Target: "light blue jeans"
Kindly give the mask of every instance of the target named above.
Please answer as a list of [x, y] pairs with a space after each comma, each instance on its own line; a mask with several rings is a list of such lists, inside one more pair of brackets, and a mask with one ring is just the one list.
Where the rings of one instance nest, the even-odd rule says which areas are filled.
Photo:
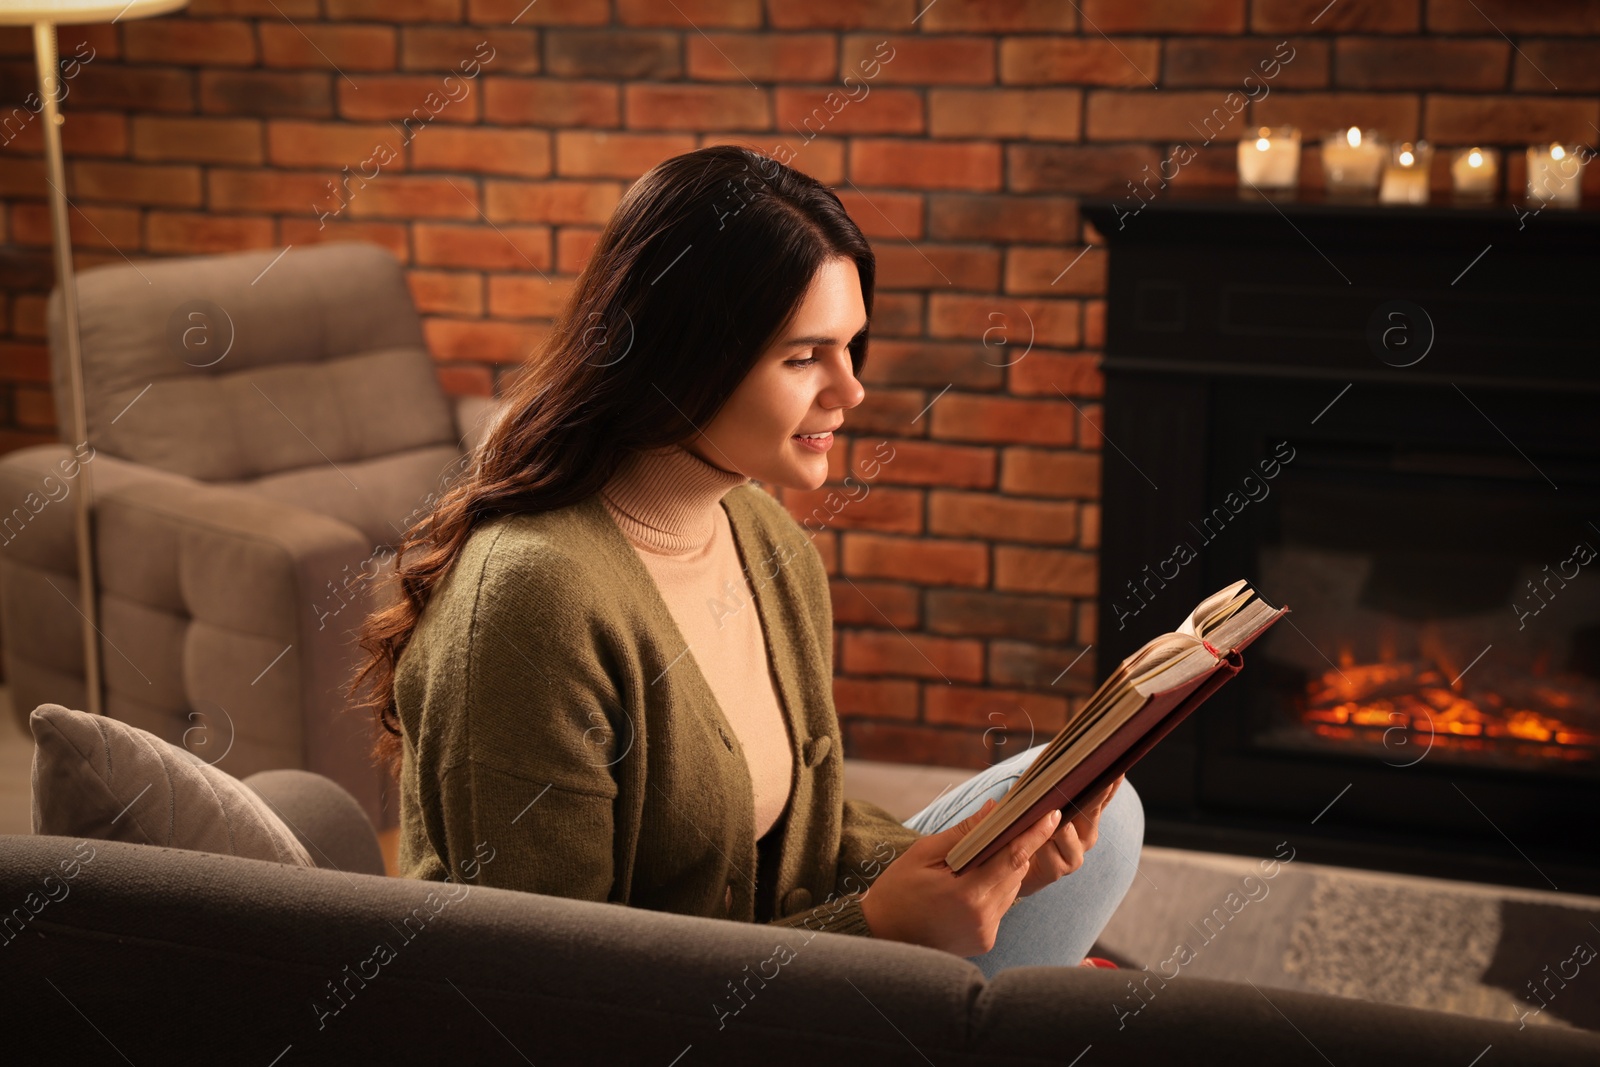
[[[1048, 965], [1078, 966], [1127, 893], [1136, 874], [1144, 833], [1144, 812], [1131, 780], [1125, 780], [1101, 815], [1097, 840], [1079, 869], [1016, 903], [1001, 920], [994, 947], [985, 954], [968, 958], [989, 978], [1008, 967]], [[1040, 745], [995, 764], [946, 792], [903, 824], [925, 834], [940, 832], [977, 811], [991, 797], [998, 801], [1047, 745]]]

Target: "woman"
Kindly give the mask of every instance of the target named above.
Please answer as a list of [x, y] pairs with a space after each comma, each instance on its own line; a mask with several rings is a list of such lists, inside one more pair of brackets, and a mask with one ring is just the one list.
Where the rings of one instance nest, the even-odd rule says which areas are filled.
[[619, 202], [545, 347], [510, 389], [471, 471], [408, 536], [396, 567], [403, 597], [365, 621], [360, 642], [372, 657], [349, 687], [352, 698], [370, 682], [380, 757], [400, 779], [400, 873], [697, 915], [900, 940], [972, 957], [988, 972], [1023, 963], [1078, 963], [1132, 881], [1143, 819], [1132, 787], [1112, 787], [1060, 825], [1041, 819], [1009, 850], [957, 877], [942, 860], [1040, 749], [1000, 762], [903, 824], [879, 806], [841, 796], [843, 750], [831, 696], [833, 640], [828, 580], [818, 551], [780, 503], [752, 480], [809, 491], [827, 480], [832, 435], [860, 401], [875, 256], [833, 193], [811, 178], [744, 147], [712, 146], [664, 161], [637, 181]]

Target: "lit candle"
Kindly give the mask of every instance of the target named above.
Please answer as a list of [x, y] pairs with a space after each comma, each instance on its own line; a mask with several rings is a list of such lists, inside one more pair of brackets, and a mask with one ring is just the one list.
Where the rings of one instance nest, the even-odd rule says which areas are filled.
[[1421, 204], [1428, 201], [1428, 181], [1432, 150], [1423, 140], [1414, 144], [1409, 142], [1395, 145], [1384, 171], [1379, 191], [1379, 201], [1387, 203], [1400, 203]]
[[1457, 151], [1453, 158], [1451, 169], [1452, 183], [1455, 194], [1460, 197], [1489, 197], [1495, 195], [1497, 184], [1497, 155], [1492, 151], [1474, 147]]
[[1528, 199], [1563, 205], [1574, 205], [1579, 202], [1581, 189], [1580, 175], [1584, 160], [1575, 146], [1554, 143], [1547, 145], [1531, 146], [1526, 149]]
[[1377, 188], [1386, 155], [1383, 140], [1371, 130], [1365, 131], [1353, 126], [1348, 129], [1324, 138], [1322, 156], [1327, 190], [1331, 192], [1370, 192]]
[[1300, 130], [1290, 126], [1273, 128], [1261, 127], [1254, 138], [1246, 137], [1239, 142], [1237, 153], [1240, 182], [1262, 188], [1288, 189], [1297, 186], [1300, 152]]

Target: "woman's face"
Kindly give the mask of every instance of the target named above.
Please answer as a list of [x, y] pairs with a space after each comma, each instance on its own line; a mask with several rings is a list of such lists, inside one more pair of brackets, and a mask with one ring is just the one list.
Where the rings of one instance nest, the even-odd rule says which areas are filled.
[[[830, 432], [842, 426], [845, 412], [861, 402], [866, 392], [854, 376], [848, 342], [865, 328], [867, 320], [855, 260], [840, 256], [827, 261], [813, 279], [785, 336], [763, 353], [715, 417], [685, 447], [715, 466], [785, 488], [816, 489], [826, 481], [829, 468], [827, 447], [836, 447]], [[798, 439], [799, 434], [826, 433], [814, 448]]]

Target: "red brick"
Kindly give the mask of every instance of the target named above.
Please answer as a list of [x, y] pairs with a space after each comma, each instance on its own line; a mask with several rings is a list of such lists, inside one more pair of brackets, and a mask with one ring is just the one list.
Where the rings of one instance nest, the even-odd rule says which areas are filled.
[[256, 15], [281, 18], [304, 18], [315, 19], [320, 13], [319, 0], [193, 0], [184, 11], [190, 16], [211, 15]]
[[1078, 28], [1077, 9], [1073, 4], [1063, 4], [1056, 0], [939, 0], [934, 4], [923, 4], [919, 21], [923, 33], [950, 30], [972, 30], [988, 32], [1017, 31], [1070, 31]]
[[[69, 213], [69, 226], [73, 248], [126, 249], [131, 251], [138, 249], [142, 241], [142, 211], [137, 208], [125, 208], [79, 203]], [[53, 241], [53, 233], [48, 206], [44, 201], [31, 202], [15, 202], [10, 205], [10, 241], [21, 246], [50, 247]]]
[[1499, 90], [1506, 84], [1507, 65], [1511, 54], [1510, 44], [1499, 40], [1448, 40], [1436, 39], [1340, 38], [1336, 43], [1336, 81], [1339, 86], [1362, 89], [1410, 89], [1430, 91], [1459, 90]]
[[[1139, 87], [1152, 85], [1160, 75], [1161, 41], [1154, 38], [1121, 38], [1117, 39], [1039, 36], [1003, 38], [1000, 42], [999, 63], [1000, 80], [1005, 83], [1025, 85], [1056, 84]], [[1166, 43], [1169, 51], [1180, 44], [1176, 39]]]
[[338, 169], [348, 166], [355, 173], [371, 174], [376, 168], [386, 172], [406, 169], [405, 153], [400, 148], [403, 139], [393, 127], [383, 123], [367, 124], [278, 120], [269, 122], [267, 130], [268, 158], [274, 165], [289, 167], [327, 167]]
[[[860, 721], [853, 720], [843, 725], [843, 739], [847, 758], [955, 768], [977, 769], [991, 766], [991, 754], [980, 731], [932, 727], [923, 725]], [[940, 679], [930, 684], [945, 685]]]
[[320, 118], [331, 117], [333, 113], [332, 81], [339, 75], [318, 72], [294, 73], [251, 71], [223, 71], [201, 70], [199, 74], [200, 109], [205, 112], [257, 115], [275, 118], [297, 117]]
[[475, 272], [412, 270], [407, 272], [406, 278], [412, 298], [419, 312], [423, 314], [441, 314], [459, 317], [474, 317], [482, 314], [484, 308], [482, 276]]
[[843, 75], [851, 78], [844, 85], [853, 92], [859, 83], [878, 85], [907, 84], [911, 85], [992, 84], [996, 79], [995, 46], [993, 38], [976, 36], [869, 35], [845, 36], [841, 48], [841, 68]]
[[920, 338], [898, 340], [877, 338], [872, 342], [867, 363], [861, 375], [861, 381], [869, 387], [922, 386], [938, 389], [949, 387], [994, 392], [1002, 388], [1004, 377], [1002, 370], [975, 357], [971, 343], [936, 342]]
[[1105, 290], [1107, 258], [1104, 249], [1015, 246], [1007, 249], [1004, 288], [1007, 293], [1062, 295], [1101, 295]]
[[612, 177], [634, 179], [663, 160], [692, 150], [695, 146], [692, 136], [676, 134], [616, 133], [585, 131], [559, 131], [556, 136], [557, 172], [565, 177]]
[[580, 274], [589, 259], [601, 231], [597, 228], [561, 227], [557, 233], [557, 270], [564, 274]]
[[903, 289], [953, 286], [959, 289], [993, 290], [998, 286], [1000, 275], [1000, 253], [995, 249], [965, 245], [948, 245], [884, 243], [877, 248], [877, 285], [885, 289]]
[[[896, 628], [916, 628], [920, 623], [920, 590], [909, 584], [863, 580], [839, 579], [830, 582], [835, 627], [862, 626], [874, 629]], [[815, 542], [835, 538], [833, 533], [815, 536]]]
[[[122, 53], [119, 27], [110, 23], [93, 23], [73, 25], [57, 25], [58, 55], [64, 60], [75, 59], [86, 62], [122, 58]], [[30, 29], [19, 26], [23, 47], [17, 54], [31, 59], [33, 53]], [[193, 16], [203, 13], [192, 6], [188, 10]]]
[[879, 440], [858, 440], [853, 443], [852, 463], [860, 478], [866, 478], [866, 471], [876, 469], [876, 475], [869, 479], [873, 483], [934, 486], [957, 488], [992, 488], [995, 483], [997, 464], [993, 449], [920, 441], [895, 440], [891, 446], [893, 451], [885, 461], [878, 452]]
[[615, 85], [598, 82], [571, 82], [552, 79], [519, 79], [490, 77], [484, 83], [484, 117], [487, 122], [505, 124], [534, 124], [542, 126], [616, 127], [621, 123], [620, 93]]
[[1085, 26], [1103, 33], [1132, 33], [1152, 31], [1237, 33], [1242, 31], [1245, 24], [1245, 0], [1185, 0], [1175, 3], [1170, 0], [1084, 0], [1081, 8]]
[[134, 163], [77, 161], [70, 164], [74, 197], [81, 201], [106, 201], [168, 206], [201, 206], [201, 177], [199, 168], [190, 166], [138, 164]]
[[963, 194], [930, 195], [928, 231], [931, 237], [959, 240], [1072, 242], [1077, 236], [1079, 224], [1076, 201], [1066, 197]]
[[759, 28], [762, 23], [761, 0], [676, 0], [665, 6], [658, 0], [616, 0], [618, 23], [629, 26], [661, 26], [697, 30], [708, 28]]
[[767, 0], [767, 17], [773, 29], [846, 29], [889, 28], [899, 30], [910, 24], [922, 6], [919, 0], [860, 0], [847, 4], [820, 4], [810, 0]]
[[625, 123], [632, 129], [694, 130], [764, 130], [772, 127], [771, 105], [766, 91], [746, 86], [709, 86], [630, 84], [624, 86]]
[[1103, 350], [1105, 341], [1105, 302], [1101, 300], [1085, 301], [1083, 320], [1083, 343], [1086, 347]]
[[1307, 32], [1331, 33], [1350, 32], [1411, 33], [1420, 29], [1420, 0], [1343, 0], [1330, 4], [1325, 0], [1254, 0], [1251, 29], [1259, 33]]
[[1600, 93], [1600, 65], [1595, 62], [1595, 44], [1590, 41], [1524, 40], [1519, 43], [1518, 52], [1512, 55], [1513, 88], [1526, 91], [1541, 92], [1551, 91], [1553, 81], [1564, 92]]
[[48, 195], [49, 187], [46, 181], [43, 160], [37, 159], [0, 157], [0, 188], [6, 189], [11, 196], [31, 196], [42, 197]]
[[850, 673], [935, 678], [951, 681], [981, 681], [983, 676], [983, 646], [979, 641], [936, 637], [920, 633], [885, 631], [845, 632], [843, 643], [842, 668]]
[[1005, 89], [983, 90], [929, 89], [929, 132], [936, 137], [984, 137], [1041, 140], [1077, 140], [1080, 133], [1081, 91], [1076, 89]]
[[405, 121], [413, 132], [436, 123], [469, 123], [478, 120], [481, 94], [480, 88], [472, 78], [444, 78], [426, 75], [380, 75], [364, 77], [358, 88], [341, 80], [338, 87], [340, 113], [343, 118], [362, 120], [389, 119]]
[[1135, 176], [1144, 167], [1156, 168], [1163, 154], [1153, 147], [1141, 145], [1100, 146], [1015, 144], [1007, 147], [1006, 162], [1010, 190], [1016, 192], [1049, 192], [1098, 193], [1111, 185], [1119, 185]]
[[838, 69], [836, 39], [830, 34], [753, 34], [712, 32], [691, 34], [686, 37], [687, 76], [695, 81], [776, 82], [813, 82], [833, 79]]
[[1099, 450], [1103, 442], [1101, 428], [1104, 424], [1103, 407], [1097, 403], [1085, 403], [1080, 405], [1079, 432], [1079, 447], [1086, 450]]
[[491, 31], [473, 27], [406, 27], [401, 31], [400, 64], [404, 69], [449, 72], [459, 76], [478, 77], [489, 70], [497, 74], [535, 74], [540, 68], [537, 33], [534, 29], [499, 28]]
[[547, 73], [558, 77], [618, 80], [668, 80], [682, 77], [680, 34], [664, 31], [607, 30], [552, 30], [545, 33], [545, 60]]
[[1323, 133], [1358, 125], [1363, 128], [1375, 128], [1391, 139], [1408, 140], [1416, 138], [1420, 131], [1420, 106], [1416, 97], [1407, 95], [1367, 93], [1274, 93], [1253, 106], [1249, 125], [1295, 125], [1301, 129], [1303, 137], [1318, 138]]
[[1330, 46], [1326, 40], [1300, 37], [1289, 40], [1253, 37], [1249, 38], [1174, 38], [1167, 41], [1161, 84], [1165, 88], [1208, 86], [1240, 90], [1257, 98], [1280, 89], [1299, 88], [1305, 89], [1326, 88], [1330, 74]]
[[1022, 690], [929, 685], [927, 693], [926, 720], [931, 723], [951, 723], [985, 728], [986, 742], [996, 750], [1000, 759], [1009, 758], [1038, 745], [1046, 744], [1054, 733], [1065, 725], [1068, 708], [1067, 697], [1043, 695]]
[[558, 316], [564, 308], [573, 290], [573, 278], [550, 278], [520, 274], [489, 276], [489, 315], [501, 319], [552, 319]]
[[1086, 138], [1093, 141], [1164, 140], [1198, 142], [1210, 139], [1237, 140], [1248, 121], [1245, 112], [1249, 101], [1242, 90], [1221, 93], [1213, 91], [1132, 91], [1094, 90], [1088, 96]]
[[1068, 699], [1074, 709], [1081, 707], [1083, 697], [1095, 689], [1095, 655], [1087, 649], [1058, 643], [1045, 645], [1009, 640], [995, 640], [990, 643], [990, 654], [987, 666], [990, 684], [1047, 689], [1059, 693], [1080, 695]]
[[[923, 212], [923, 199], [921, 195], [875, 190], [870, 194], [847, 188], [836, 190], [836, 194], [857, 225], [867, 237], [894, 238], [905, 240], [916, 240], [924, 235]], [[875, 308], [874, 320], [880, 316]], [[883, 246], [876, 249], [881, 255]]]
[[430, 317], [423, 321], [424, 335], [429, 349], [435, 359], [480, 362], [520, 362], [528, 358], [548, 331], [543, 325]]
[[918, 534], [922, 532], [922, 492], [913, 490], [869, 486], [863, 496], [859, 486], [835, 487], [826, 486], [814, 491], [795, 490], [785, 494], [784, 504], [794, 519], [812, 536], [831, 529], [868, 529], [888, 533]]
[[532, 5], [526, 0], [468, 0], [468, 18], [472, 23], [495, 25], [515, 24], [521, 26], [556, 25], [605, 25], [611, 21], [610, 0], [562, 0], [557, 4], [549, 1]]
[[1067, 596], [1095, 596], [1097, 589], [1097, 557], [1092, 553], [1073, 551], [1024, 548], [998, 544], [995, 548], [995, 588], [999, 590], [1046, 593]]
[[447, 396], [478, 396], [491, 398], [495, 395], [493, 375], [491, 369], [483, 366], [446, 364], [436, 366], [436, 377]]
[[995, 494], [955, 492], [937, 490], [928, 495], [928, 531], [930, 535], [950, 537], [968, 537], [996, 541], [1025, 542], [1048, 544], [1073, 544], [1077, 538], [1078, 505], [1073, 502], [1051, 502], [1013, 498]]
[[1000, 187], [1001, 171], [1000, 145], [992, 142], [975, 141], [934, 143], [900, 140], [861, 138], [853, 142], [850, 166], [851, 176], [858, 184], [913, 188], [967, 189], [979, 191], [995, 191]]
[[[846, 678], [836, 676], [833, 680], [833, 697], [836, 714], [841, 718], [890, 718], [913, 720], [917, 717], [918, 701], [918, 687], [916, 682], [907, 680]], [[834, 618], [838, 621], [837, 607]]]
[[13, 409], [17, 425], [22, 428], [34, 428], [48, 430], [54, 429], [56, 424], [52, 392], [46, 389], [18, 386], [13, 391]]
[[377, 217], [459, 219], [479, 219], [476, 184], [465, 180], [459, 181], [446, 177], [415, 177], [399, 175], [384, 175], [359, 190], [359, 194], [350, 198], [348, 212], [363, 218]]
[[123, 24], [124, 58], [131, 62], [159, 63], [164, 65], [251, 66], [258, 60], [252, 23], [246, 21], [232, 20], [171, 19], [130, 20]]
[[1441, 144], [1467, 144], [1483, 142], [1518, 144], [1558, 140], [1588, 143], [1594, 135], [1593, 123], [1600, 121], [1600, 108], [1591, 100], [1505, 96], [1454, 96], [1432, 95], [1428, 98], [1425, 134], [1429, 139]]
[[462, 0], [326, 0], [327, 16], [332, 19], [398, 22], [458, 22], [462, 13]]
[[1047, 351], [1032, 351], [1009, 368], [1008, 390], [1015, 395], [1081, 398], [1098, 397], [1103, 394], [1103, 380], [1099, 367], [1099, 354], [1070, 354]]
[[[43, 344], [22, 343], [0, 340], [0, 380], [15, 382], [28, 382], [47, 385], [51, 383], [51, 371], [47, 346]], [[0, 442], [0, 446], [8, 451], [24, 445], [13, 442]], [[44, 443], [58, 443], [53, 441], [30, 441], [25, 444]]]
[[[1017, 299], [1000, 295], [984, 295], [935, 293], [930, 296], [928, 333], [936, 337], [964, 337], [982, 340], [994, 350], [1001, 346], [1025, 345], [1030, 338], [1035, 346], [1072, 347], [1080, 342], [1080, 305], [1074, 300]], [[1019, 357], [1011, 354], [990, 356], [990, 362], [1000, 365]]]
[[263, 65], [268, 67], [353, 72], [394, 70], [396, 60], [395, 29], [379, 26], [351, 26], [322, 24], [312, 21], [294, 25], [266, 18], [259, 25]]
[[195, 106], [194, 74], [186, 70], [118, 67], [91, 62], [73, 82], [70, 99], [77, 107], [184, 113], [193, 111]]
[[43, 340], [48, 339], [47, 310], [47, 299], [43, 294], [19, 293], [13, 300], [11, 333], [16, 339]]
[[933, 432], [940, 439], [994, 443], [1017, 443], [1055, 445], [1069, 445], [1074, 442], [1076, 415], [1071, 405], [1063, 400], [1032, 400], [1003, 397], [985, 397], [953, 392], [944, 395], [932, 408]]
[[549, 174], [551, 167], [550, 133], [542, 130], [504, 129], [477, 127], [464, 129], [440, 127], [420, 132], [412, 143], [412, 162], [417, 170], [440, 170], [485, 173], [521, 177], [541, 177]]
[[[879, 290], [875, 296], [872, 317], [873, 321], [871, 333], [874, 339], [921, 336], [923, 330], [925, 294], [913, 292], [886, 292]], [[873, 234], [867, 227], [862, 227], [864, 233]]]
[[277, 245], [272, 219], [263, 217], [218, 215], [206, 213], [151, 211], [146, 224], [146, 249], [152, 253], [195, 255], [221, 253], [253, 248], [271, 248]]
[[332, 202], [329, 184], [336, 177], [332, 172], [322, 173], [303, 171], [294, 172], [213, 168], [206, 176], [206, 205], [211, 211], [280, 212], [314, 217], [317, 208], [327, 209]]
[[[64, 155], [68, 158], [90, 156], [122, 157], [127, 154], [129, 141], [127, 116], [111, 112], [66, 112], [61, 128]], [[0, 141], [6, 150], [42, 156], [44, 122], [25, 107], [10, 112], [0, 105]]]
[[926, 129], [921, 91], [904, 89], [870, 88], [865, 96], [855, 99], [839, 88], [824, 86], [778, 87], [776, 94], [776, 125], [779, 130], [792, 133], [803, 140], [826, 131], [831, 134], [858, 133], [921, 133]]
[[409, 236], [407, 227], [404, 223], [357, 222], [346, 219], [324, 222], [318, 219], [282, 218], [279, 225], [279, 243], [286, 245], [314, 244], [341, 241], [364, 241], [384, 246], [402, 262], [409, 260]]
[[880, 578], [914, 582], [925, 585], [987, 586], [989, 575], [987, 546], [977, 542], [936, 540], [851, 531], [843, 534], [843, 571], [851, 577]]
[[1100, 494], [1101, 476], [1101, 456], [1093, 453], [1027, 448], [1009, 448], [1002, 451], [1000, 489], [1009, 494], [1097, 500]]
[[484, 270], [517, 271], [548, 270], [551, 264], [551, 229], [546, 226], [524, 226], [512, 225], [497, 227], [418, 222], [413, 227], [415, 262], [420, 266], [457, 267]]
[[1080, 535], [1079, 546], [1086, 549], [1095, 549], [1099, 547], [1100, 541], [1100, 528], [1101, 506], [1097, 503], [1086, 503], [1080, 506]]
[[520, 221], [554, 223], [603, 223], [609, 219], [620, 199], [622, 189], [619, 183], [566, 181], [529, 182], [489, 181], [485, 193], [485, 212], [494, 221]]
[[132, 119], [132, 155], [141, 160], [240, 164], [249, 165], [262, 163], [262, 125], [257, 119], [184, 118], [140, 115]]
[[1594, 35], [1600, 32], [1600, 6], [1590, 0], [1558, 0], [1536, 4], [1516, 2], [1512, 0], [1429, 0], [1427, 25], [1430, 31], [1447, 33], [1506, 34]]

